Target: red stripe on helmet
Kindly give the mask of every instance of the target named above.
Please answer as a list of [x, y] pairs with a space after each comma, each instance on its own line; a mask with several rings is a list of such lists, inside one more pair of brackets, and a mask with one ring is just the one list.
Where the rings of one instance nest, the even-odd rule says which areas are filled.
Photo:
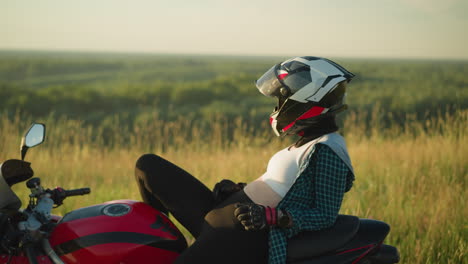
[[286, 126], [281, 130], [286, 131], [294, 125], [296, 121], [293, 121], [293, 122]]
[[288, 74], [289, 73], [284, 73], [280, 74], [277, 76], [279, 80], [281, 80], [285, 78]]
[[294, 125], [297, 120], [301, 120], [317, 116], [321, 114], [325, 109], [325, 108], [317, 106], [314, 106], [294, 121], [282, 129], [283, 131], [287, 131], [289, 129]]
[[325, 108], [317, 106], [314, 106], [298, 118], [297, 120], [301, 120], [317, 116], [321, 114], [325, 109]]

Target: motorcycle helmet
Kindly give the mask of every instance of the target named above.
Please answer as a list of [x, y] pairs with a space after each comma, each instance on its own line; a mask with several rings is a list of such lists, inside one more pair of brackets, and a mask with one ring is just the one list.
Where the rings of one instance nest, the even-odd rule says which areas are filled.
[[302, 57], [295, 57], [273, 66], [256, 81], [256, 86], [262, 94], [271, 97], [277, 97], [278, 103], [270, 117], [270, 123], [276, 135], [281, 136], [289, 134], [297, 134], [318, 121], [325, 116], [334, 115], [346, 109], [347, 105], [344, 104], [344, 100], [346, 91], [346, 85], [350, 82], [354, 75], [341, 66], [334, 62], [324, 58], [308, 56]]

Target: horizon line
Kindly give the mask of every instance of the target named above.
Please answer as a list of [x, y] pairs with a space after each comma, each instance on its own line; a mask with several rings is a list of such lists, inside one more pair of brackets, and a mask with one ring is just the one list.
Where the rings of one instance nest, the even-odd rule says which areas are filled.
[[[10, 52], [25, 53], [31, 52], [34, 53], [68, 53], [72, 54], [75, 53], [88, 54], [117, 55], [139, 55], [162, 56], [160, 55], [169, 56], [185, 56], [200, 57], [204, 56], [211, 57], [239, 57], [243, 58], [247, 57], [270, 58], [279, 58], [299, 56], [302, 55], [280, 54], [273, 55], [271, 54], [245, 54], [223, 53], [193, 53], [189, 52], [185, 53], [177, 52], [155, 51], [140, 51], [112, 50], [93, 50], [91, 49], [87, 50], [83, 49], [36, 49], [14, 48], [0, 48], [0, 53]], [[320, 57], [355, 60], [400, 60], [423, 61], [451, 61], [468, 62], [468, 58], [436, 57], [392, 57], [370, 56], [362, 56], [358, 57], [356, 56], [330, 55], [320, 56]]]

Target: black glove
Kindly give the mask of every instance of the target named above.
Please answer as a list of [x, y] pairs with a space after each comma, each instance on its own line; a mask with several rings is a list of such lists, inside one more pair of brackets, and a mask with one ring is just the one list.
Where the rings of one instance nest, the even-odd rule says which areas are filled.
[[31, 163], [19, 160], [13, 159], [4, 162], [1, 166], [1, 174], [4, 178], [8, 185], [11, 186], [14, 184], [24, 181], [30, 178], [34, 175], [34, 173], [31, 167]]
[[234, 213], [235, 216], [245, 228], [245, 230], [249, 230], [253, 231], [260, 230], [272, 226], [277, 226], [282, 228], [286, 228], [292, 225], [291, 217], [285, 211], [275, 208], [267, 207], [257, 204], [251, 203], [246, 204], [237, 204]]
[[243, 189], [246, 185], [246, 183], [237, 183], [237, 184], [230, 180], [224, 179], [223, 180], [217, 183], [214, 187], [213, 191], [213, 195], [215, 202], [215, 204], [218, 204], [226, 199], [231, 195]]

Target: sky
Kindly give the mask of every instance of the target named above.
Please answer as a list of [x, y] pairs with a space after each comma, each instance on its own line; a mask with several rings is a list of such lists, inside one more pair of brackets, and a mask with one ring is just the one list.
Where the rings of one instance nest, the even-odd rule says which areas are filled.
[[210, 54], [276, 56], [301, 56], [305, 55], [362, 58], [385, 58], [468, 59], [468, 0], [255, 0], [101, 0], [0, 0], [0, 49], [56, 50], [188, 54]]

